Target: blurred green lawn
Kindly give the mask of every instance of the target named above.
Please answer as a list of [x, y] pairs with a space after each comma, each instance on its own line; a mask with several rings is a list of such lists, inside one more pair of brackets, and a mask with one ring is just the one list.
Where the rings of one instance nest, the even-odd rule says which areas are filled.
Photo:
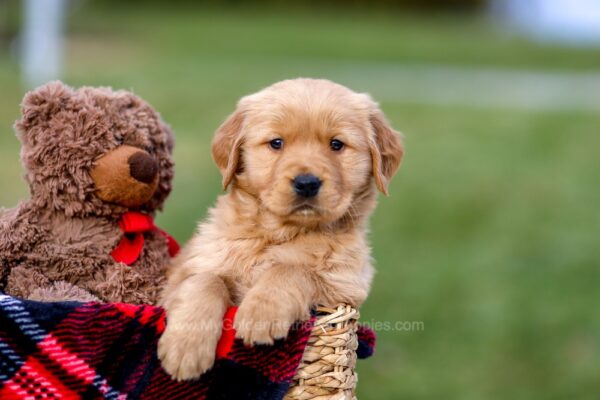
[[[424, 321], [424, 331], [380, 330], [376, 357], [360, 363], [359, 399], [594, 399], [600, 391], [600, 317], [595, 308], [600, 302], [600, 234], [600, 175], [598, 160], [600, 116], [589, 113], [524, 111], [385, 102], [382, 106], [392, 123], [406, 134], [407, 156], [388, 198], [382, 198], [372, 221], [372, 244], [378, 270], [371, 296], [361, 312], [366, 321]], [[430, 18], [379, 13], [324, 11], [310, 15], [305, 9], [289, 13], [246, 10], [232, 11], [137, 7], [92, 8], [88, 5], [71, 13], [66, 82], [75, 85], [103, 85], [131, 89], [152, 103], [177, 132], [175, 188], [158, 223], [184, 243], [220, 191], [220, 178], [208, 152], [211, 135], [241, 96], [280, 79], [297, 76], [336, 77], [336, 67], [349, 63], [439, 63], [455, 65], [581, 70], [600, 69], [599, 52], [534, 46], [516, 37], [505, 36], [480, 19], [436, 16]], [[17, 67], [5, 52], [0, 54], [0, 206], [12, 206], [27, 195], [18, 159], [19, 145], [11, 130], [24, 90], [19, 83]], [[353, 87], [352, 76], [340, 82]], [[368, 82], [368, 77], [355, 77], [357, 82]]]

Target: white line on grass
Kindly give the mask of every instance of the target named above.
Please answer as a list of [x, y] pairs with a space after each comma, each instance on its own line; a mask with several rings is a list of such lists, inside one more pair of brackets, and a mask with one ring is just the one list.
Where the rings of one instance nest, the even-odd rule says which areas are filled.
[[330, 77], [346, 84], [356, 90], [368, 91], [378, 100], [384, 102], [404, 102], [445, 105], [460, 105], [476, 107], [558, 111], [578, 111], [595, 112], [600, 111], [600, 72], [550, 72], [546, 71], [459, 67], [432, 65], [354, 64], [340, 63], [330, 70]]

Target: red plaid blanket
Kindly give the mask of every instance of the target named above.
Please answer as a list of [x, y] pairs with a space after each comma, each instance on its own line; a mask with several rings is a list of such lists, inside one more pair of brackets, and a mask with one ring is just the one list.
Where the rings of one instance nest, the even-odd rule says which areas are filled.
[[[0, 294], [0, 399], [94, 399], [98, 398], [117, 399], [241, 399], [282, 399], [286, 392], [299, 364], [311, 330], [312, 321], [294, 326], [287, 339], [270, 346], [245, 347], [241, 341], [235, 340], [221, 347], [215, 366], [196, 381], [177, 382], [170, 379], [161, 367], [156, 355], [157, 341], [165, 326], [164, 312], [161, 308], [143, 305], [84, 303], [73, 302], [45, 303], [24, 300]], [[374, 344], [373, 331], [361, 329], [360, 334], [359, 358], [371, 355]]]

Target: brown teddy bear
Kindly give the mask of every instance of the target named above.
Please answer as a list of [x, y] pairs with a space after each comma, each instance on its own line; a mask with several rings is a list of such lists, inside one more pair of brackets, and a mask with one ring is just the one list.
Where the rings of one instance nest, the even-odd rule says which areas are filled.
[[172, 148], [173, 138], [171, 131], [150, 106], [138, 97], [126, 91], [87, 87], [75, 90], [59, 82], [51, 82], [27, 94], [22, 102], [22, 117], [15, 124], [22, 146], [21, 155], [31, 196], [16, 208], [0, 212], [0, 290], [11, 295], [42, 301], [71, 300], [140, 303], [155, 303], [164, 280], [164, 270], [170, 257], [176, 253], [178, 247], [174, 240], [153, 225], [152, 216], [162, 205], [170, 191], [173, 174]]

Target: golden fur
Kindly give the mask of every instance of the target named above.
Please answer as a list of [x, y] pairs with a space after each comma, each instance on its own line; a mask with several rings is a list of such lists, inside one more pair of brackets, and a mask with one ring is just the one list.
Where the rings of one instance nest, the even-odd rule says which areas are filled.
[[[234, 325], [238, 336], [248, 344], [271, 344], [274, 339], [286, 337], [291, 323], [309, 318], [310, 307], [316, 304], [332, 306], [342, 302], [358, 306], [367, 298], [373, 273], [366, 235], [367, 219], [376, 203], [376, 187], [386, 194], [388, 182], [399, 166], [403, 151], [399, 134], [390, 127], [376, 103], [367, 94], [357, 94], [342, 86], [325, 80], [297, 79], [279, 82], [257, 93], [241, 99], [236, 110], [217, 131], [212, 146], [213, 157], [222, 173], [224, 187], [232, 186], [229, 193], [221, 196], [194, 236], [169, 268], [167, 285], [161, 301], [167, 311], [168, 324], [159, 344], [159, 356], [165, 369], [176, 379], [193, 379], [212, 366], [224, 312], [229, 305], [239, 305]], [[317, 197], [309, 199], [296, 196], [291, 184], [295, 176], [308, 173], [318, 176], [323, 183]], [[269, 146], [270, 140], [283, 138], [283, 148], [275, 150]], [[341, 140], [345, 145], [339, 152], [330, 147], [331, 139]]]

